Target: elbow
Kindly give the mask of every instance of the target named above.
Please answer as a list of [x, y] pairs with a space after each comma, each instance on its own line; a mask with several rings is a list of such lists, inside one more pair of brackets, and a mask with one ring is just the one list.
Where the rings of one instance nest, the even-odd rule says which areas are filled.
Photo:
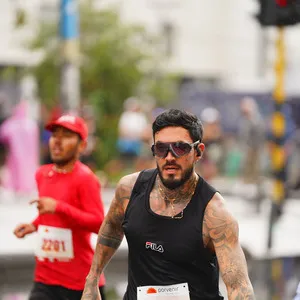
[[96, 225], [97, 229], [96, 233], [98, 233], [101, 226], [103, 222], [105, 217], [104, 214], [105, 213], [102, 213], [98, 216], [97, 221], [97, 227]]
[[103, 222], [103, 220], [99, 221], [100, 220], [97, 220], [92, 228], [91, 228], [93, 233], [99, 234], [98, 233]]
[[99, 230], [100, 230], [100, 226], [96, 227], [95, 226], [92, 230], [91, 229], [92, 233], [98, 234]]
[[100, 228], [104, 220], [104, 215], [103, 213], [99, 214], [99, 213], [95, 215], [94, 215], [92, 219], [90, 219], [89, 226], [89, 230], [93, 233], [99, 234], [98, 233]]

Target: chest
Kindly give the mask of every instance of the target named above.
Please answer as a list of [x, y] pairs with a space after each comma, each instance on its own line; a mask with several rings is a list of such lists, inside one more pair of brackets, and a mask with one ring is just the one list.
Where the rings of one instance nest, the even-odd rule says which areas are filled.
[[65, 202], [73, 206], [80, 207], [79, 194], [78, 187], [74, 182], [73, 178], [65, 178], [57, 176], [48, 176], [41, 179], [38, 185], [39, 197], [50, 197], [55, 199], [59, 201]]
[[190, 199], [185, 197], [180, 198], [180, 201], [172, 201], [174, 202], [169, 201], [162, 196], [157, 190], [153, 190], [150, 195], [149, 198], [149, 208], [151, 211], [159, 216], [164, 216], [179, 219], [183, 218], [184, 214], [184, 211], [188, 204]]
[[204, 248], [202, 241], [202, 225], [200, 215], [195, 214], [192, 208], [187, 207], [184, 214], [183, 218], [179, 219], [173, 219], [167, 216], [159, 215], [152, 211], [149, 207], [140, 201], [138, 205], [133, 205], [128, 209], [126, 217], [123, 224], [123, 228], [131, 251], [140, 255], [144, 255], [148, 257], [153, 256], [158, 256], [163, 259], [164, 257], [169, 261], [180, 261], [185, 262], [190, 260], [191, 258], [196, 259]]

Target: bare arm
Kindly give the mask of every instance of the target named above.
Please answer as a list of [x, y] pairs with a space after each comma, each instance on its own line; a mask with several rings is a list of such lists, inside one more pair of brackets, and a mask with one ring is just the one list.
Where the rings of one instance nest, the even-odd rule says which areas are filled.
[[91, 268], [86, 280], [84, 291], [81, 300], [96, 300], [100, 299], [98, 284], [100, 276], [106, 266], [120, 245], [122, 241], [124, 234], [122, 227], [122, 224], [127, 206], [133, 187], [139, 173], [134, 173], [134, 174], [123, 177], [118, 184], [116, 191], [109, 210], [99, 231], [97, 244]]
[[255, 300], [253, 288], [248, 276], [247, 263], [242, 249], [239, 243], [239, 230], [237, 221], [232, 216], [225, 207], [223, 199], [220, 194], [216, 193], [212, 200], [209, 203], [206, 209], [204, 219], [204, 229], [203, 227], [204, 234], [207, 234], [212, 243], [216, 253], [222, 278], [226, 286], [229, 300]]

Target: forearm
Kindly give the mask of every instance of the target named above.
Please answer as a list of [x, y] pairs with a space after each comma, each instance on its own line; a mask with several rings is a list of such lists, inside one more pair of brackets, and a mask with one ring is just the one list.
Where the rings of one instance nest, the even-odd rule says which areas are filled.
[[243, 251], [239, 243], [238, 235], [239, 235], [238, 223], [226, 209], [223, 198], [217, 193], [215, 195], [208, 205], [205, 212], [203, 233], [208, 235], [209, 239], [212, 240], [217, 258], [221, 276], [226, 286], [229, 300], [255, 300], [253, 289], [248, 275], [247, 264]]
[[85, 286], [81, 300], [99, 300], [100, 298], [99, 290], [98, 285], [100, 276], [106, 266], [116, 251], [120, 244], [121, 240], [114, 239], [112, 240], [105, 237], [100, 232], [99, 234], [98, 241], [91, 268], [86, 280]]
[[89, 274], [86, 279], [85, 287], [82, 295], [81, 300], [100, 300], [100, 294], [98, 286], [99, 277], [97, 276], [93, 276]]
[[64, 217], [68, 219], [73, 228], [79, 228], [87, 230], [96, 233], [98, 232], [102, 222], [104, 218], [104, 216], [103, 212], [95, 213], [86, 212], [79, 209], [66, 203], [60, 202], [59, 202], [57, 206], [56, 211], [58, 214], [62, 214]]
[[234, 256], [227, 255], [227, 257], [231, 263], [227, 265], [226, 269], [221, 270], [221, 275], [224, 282], [226, 286], [228, 295], [228, 300], [255, 300], [254, 291], [251, 282], [249, 278], [245, 258], [241, 251], [237, 251]]
[[226, 286], [228, 294], [228, 300], [255, 300], [253, 288], [250, 280], [248, 275], [247, 264], [243, 253], [240, 247], [238, 246], [231, 252], [226, 253], [226, 257], [221, 254], [219, 256], [219, 261], [223, 267], [220, 269], [222, 278]]
[[40, 223], [40, 217], [39, 215], [36, 219], [31, 222], [31, 224], [33, 224], [37, 230]]
[[115, 195], [108, 212], [99, 231], [97, 244], [91, 268], [86, 280], [85, 288], [83, 293], [82, 300], [99, 300], [100, 298], [98, 287], [99, 278], [104, 269], [120, 245], [124, 236], [122, 225], [124, 218], [125, 207], [129, 200], [133, 184], [133, 178], [135, 182], [136, 175], [135, 177], [129, 176], [131, 177], [124, 177], [118, 185]]
[[240, 283], [240, 286], [235, 288], [229, 287], [227, 288], [228, 296], [228, 300], [255, 300], [255, 296], [254, 293], [253, 288], [250, 282], [246, 283], [248, 284], [244, 284]]
[[[227, 262], [226, 266], [221, 269], [221, 275], [226, 286], [228, 294], [228, 300], [255, 300], [253, 288], [250, 280], [248, 275], [247, 264], [243, 253], [240, 247], [236, 247], [235, 251], [227, 253], [226, 258]], [[222, 262], [222, 255], [220, 255], [220, 259]]]

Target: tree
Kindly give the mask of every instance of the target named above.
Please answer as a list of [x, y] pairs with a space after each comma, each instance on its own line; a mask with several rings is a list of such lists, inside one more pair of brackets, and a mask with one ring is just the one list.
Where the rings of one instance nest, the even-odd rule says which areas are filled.
[[[174, 89], [172, 85], [173, 79], [160, 72], [158, 66], [162, 58], [158, 56], [159, 39], [148, 34], [142, 26], [128, 25], [123, 24], [116, 10], [95, 10], [89, 5], [85, 4], [80, 7], [80, 38], [81, 60], [81, 88], [82, 98], [88, 100], [95, 108], [97, 115], [97, 132], [101, 141], [97, 151], [96, 159], [100, 168], [109, 160], [116, 155], [117, 123], [123, 108], [123, 101], [130, 96], [139, 94], [140, 90], [144, 94], [152, 95], [157, 99], [159, 104], [173, 98]], [[43, 49], [45, 54], [43, 60], [35, 67], [30, 70], [37, 79], [39, 96], [42, 102], [50, 107], [57, 104], [57, 97], [59, 93], [59, 68], [60, 64], [58, 26], [57, 22], [41, 24], [36, 37], [28, 44], [32, 50]], [[166, 88], [162, 89], [162, 83]]]

